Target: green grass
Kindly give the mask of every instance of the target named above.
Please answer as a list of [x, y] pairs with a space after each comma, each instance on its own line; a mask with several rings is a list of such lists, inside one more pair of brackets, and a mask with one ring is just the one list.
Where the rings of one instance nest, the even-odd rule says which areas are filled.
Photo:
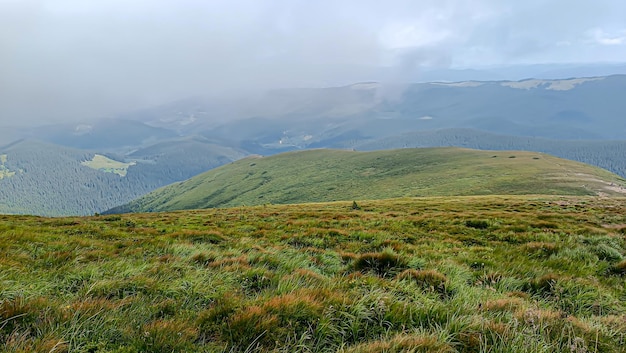
[[122, 177], [126, 176], [129, 167], [136, 164], [135, 162], [126, 163], [113, 160], [103, 155], [95, 154], [92, 160], [81, 162], [82, 165], [89, 167], [93, 169], [99, 170], [103, 172], [116, 174]]
[[155, 191], [125, 206], [115, 209], [114, 212], [139, 212], [205, 208], [334, 201], [362, 199], [382, 199], [394, 197], [512, 194], [593, 195], [626, 195], [626, 189], [620, 189], [626, 182], [617, 176], [599, 168], [534, 152], [482, 151], [454, 148], [427, 148], [369, 152], [356, 152], [336, 150], [317, 150], [286, 153], [269, 157], [250, 157], [210, 171], [183, 182], [174, 184]]
[[288, 206], [265, 206], [158, 213], [66, 218], [0, 216], [0, 350], [10, 352], [515, 352], [622, 352], [626, 342], [626, 261], [626, 199], [567, 196], [474, 196], [458, 197], [407, 198], [381, 201], [357, 200], [360, 210], [352, 209], [352, 202], [318, 203]]

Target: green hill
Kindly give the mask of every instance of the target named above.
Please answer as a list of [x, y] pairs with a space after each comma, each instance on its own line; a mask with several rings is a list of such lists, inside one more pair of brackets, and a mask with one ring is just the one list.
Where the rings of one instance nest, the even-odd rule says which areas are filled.
[[345, 143], [346, 141], [337, 144], [332, 148], [352, 148], [363, 151], [402, 148], [445, 147], [450, 146], [486, 150], [519, 150], [541, 152], [563, 158], [590, 164], [608, 170], [626, 178], [626, 161], [623, 157], [626, 146], [626, 141], [622, 140], [611, 141], [589, 140], [556, 140], [543, 138], [495, 134], [479, 130], [456, 128], [458, 129], [446, 129], [409, 132], [372, 141]]
[[520, 195], [423, 198], [363, 201], [360, 210], [352, 209], [351, 202], [275, 205], [161, 213], [110, 215], [93, 217], [51, 218], [0, 215], [0, 352], [171, 352], [210, 353], [214, 352], [463, 353], [489, 352], [518, 353], [623, 353], [626, 340], [626, 223], [626, 199], [570, 196]]
[[278, 204], [348, 200], [381, 199], [397, 197], [411, 197], [457, 195], [526, 194], [579, 195], [623, 195], [625, 180], [603, 169], [534, 152], [504, 151], [482, 151], [454, 148], [429, 148], [366, 152], [334, 150], [316, 150], [286, 153], [269, 157], [249, 157], [207, 172], [185, 181], [159, 189], [126, 205], [115, 208], [107, 212], [137, 212], [269, 204]]

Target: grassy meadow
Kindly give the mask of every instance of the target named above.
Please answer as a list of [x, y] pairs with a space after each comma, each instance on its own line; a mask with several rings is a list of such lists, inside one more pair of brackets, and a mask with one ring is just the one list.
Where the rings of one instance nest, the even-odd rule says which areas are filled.
[[122, 177], [126, 176], [129, 167], [134, 165], [137, 163], [135, 162], [126, 163], [113, 160], [103, 155], [95, 154], [92, 160], [85, 161], [81, 162], [82, 165], [98, 170], [109, 173], [113, 173], [118, 175]]
[[27, 216], [0, 216], [0, 351], [12, 352], [485, 352], [624, 352], [626, 341], [626, 199], [573, 196], [468, 196], [421, 198], [254, 207], [66, 218], [46, 218]]

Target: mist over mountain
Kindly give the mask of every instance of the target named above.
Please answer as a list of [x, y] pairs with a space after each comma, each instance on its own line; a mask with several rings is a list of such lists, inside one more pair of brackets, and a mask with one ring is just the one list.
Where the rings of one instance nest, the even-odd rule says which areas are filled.
[[626, 75], [607, 76], [551, 80], [533, 79], [518, 81], [476, 81], [419, 83], [408, 85], [389, 85], [373, 82], [332, 88], [276, 90], [255, 98], [236, 102], [222, 102], [195, 100], [128, 115], [127, 119], [136, 119], [153, 126], [172, 129], [181, 134], [195, 132], [210, 138], [234, 141], [240, 146], [256, 146], [256, 153], [315, 147], [355, 147], [365, 141], [378, 139], [410, 131], [452, 128], [468, 128], [503, 134], [554, 139], [605, 140], [621, 140], [626, 136], [626, 123], [621, 112], [626, 111], [626, 104], [618, 93], [626, 91]]
[[395, 148], [452, 146], [494, 150], [521, 150], [543, 152], [601, 167], [626, 177], [626, 163], [622, 157], [626, 139], [625, 101], [619, 92], [626, 92], [626, 75], [559, 79], [528, 79], [517, 81], [473, 81], [417, 83], [406, 85], [365, 82], [340, 87], [283, 89], [247, 95], [238, 100], [199, 97], [129, 112], [113, 118], [3, 130], [4, 143], [13, 142], [0, 150], [3, 159], [2, 198], [3, 212], [46, 214], [87, 214], [101, 211], [126, 202], [162, 186], [185, 179], [252, 154], [271, 155], [289, 151], [319, 148], [334, 148], [354, 150], [375, 150]]

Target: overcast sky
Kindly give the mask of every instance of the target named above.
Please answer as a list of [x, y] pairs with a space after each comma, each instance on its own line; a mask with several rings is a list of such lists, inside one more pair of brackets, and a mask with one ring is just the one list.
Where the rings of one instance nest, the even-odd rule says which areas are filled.
[[324, 86], [376, 79], [377, 68], [386, 67], [397, 73], [427, 68], [461, 68], [536, 63], [557, 63], [626, 62], [626, 0], [329, 0], [169, 0], [0, 0], [0, 125], [96, 118], [122, 111], [166, 102], [183, 97], [271, 87]]

